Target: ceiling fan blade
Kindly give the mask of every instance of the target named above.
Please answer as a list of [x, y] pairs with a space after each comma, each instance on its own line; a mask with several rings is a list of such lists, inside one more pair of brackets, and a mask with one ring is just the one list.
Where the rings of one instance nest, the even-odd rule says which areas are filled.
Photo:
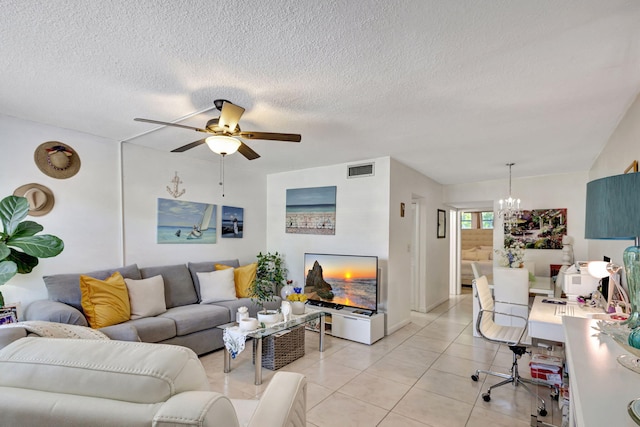
[[193, 127], [179, 124], [154, 120], [141, 118], [134, 118], [135, 121], [137, 121], [149, 123], [162, 125], [183, 128], [193, 130], [200, 132], [209, 133], [207, 130], [200, 128]]
[[289, 142], [301, 142], [301, 134], [274, 133], [262, 132], [243, 131], [238, 134], [243, 138], [252, 139], [273, 140]]
[[231, 103], [225, 101], [222, 106], [221, 113], [219, 120], [218, 125], [228, 131], [228, 133], [232, 133], [235, 131], [241, 116], [244, 113], [245, 109], [241, 107]]
[[237, 151], [249, 160], [253, 160], [256, 159], [260, 157], [260, 155], [250, 148], [250, 147], [243, 143], [242, 142], [240, 146]]
[[193, 142], [180, 147], [173, 150], [170, 151], [172, 152], [183, 152], [201, 145], [205, 143], [205, 139], [200, 139], [202, 140], [195, 141]]

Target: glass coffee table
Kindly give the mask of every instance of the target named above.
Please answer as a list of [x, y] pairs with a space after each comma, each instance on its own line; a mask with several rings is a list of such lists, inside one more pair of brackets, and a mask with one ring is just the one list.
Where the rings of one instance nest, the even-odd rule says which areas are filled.
[[[319, 320], [319, 351], [323, 352], [324, 348], [325, 313], [323, 311], [312, 309], [306, 306], [306, 313], [299, 315], [291, 315], [291, 319], [285, 322], [281, 322], [247, 333], [245, 337], [253, 339], [253, 356], [255, 367], [255, 385], [262, 385], [262, 339], [284, 331], [290, 330], [296, 327]], [[225, 345], [224, 354], [224, 372], [227, 373], [231, 371], [231, 354]], [[224, 329], [237, 326], [236, 322], [220, 325], [217, 328]]]

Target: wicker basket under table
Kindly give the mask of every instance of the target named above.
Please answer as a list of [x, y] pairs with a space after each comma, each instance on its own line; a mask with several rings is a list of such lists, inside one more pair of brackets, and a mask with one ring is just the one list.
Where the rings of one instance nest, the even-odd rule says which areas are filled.
[[273, 335], [263, 338], [262, 347], [262, 367], [272, 370], [277, 370], [297, 359], [305, 355], [305, 328], [303, 324], [290, 330], [286, 333], [282, 335]]

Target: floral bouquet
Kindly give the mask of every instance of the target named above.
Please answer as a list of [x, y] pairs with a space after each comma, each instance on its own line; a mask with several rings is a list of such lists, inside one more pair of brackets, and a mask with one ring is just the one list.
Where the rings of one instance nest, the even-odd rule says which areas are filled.
[[520, 242], [513, 241], [509, 246], [503, 249], [496, 249], [494, 252], [500, 256], [499, 265], [503, 267], [514, 268], [521, 268], [523, 265], [523, 261], [525, 250], [524, 244]]
[[296, 301], [303, 302], [303, 303], [307, 301], [307, 295], [302, 293], [302, 288], [300, 287], [294, 287], [293, 290], [294, 292], [286, 296], [289, 301], [295, 302]]

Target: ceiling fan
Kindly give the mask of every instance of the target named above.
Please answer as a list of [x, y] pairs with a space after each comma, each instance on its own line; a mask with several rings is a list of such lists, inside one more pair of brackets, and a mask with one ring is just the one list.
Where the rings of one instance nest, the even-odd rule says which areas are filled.
[[135, 117], [135, 121], [145, 122], [188, 129], [213, 135], [176, 148], [170, 152], [183, 152], [206, 143], [210, 149], [224, 157], [237, 151], [249, 160], [257, 159], [261, 156], [238, 138], [284, 141], [289, 142], [301, 142], [301, 134], [273, 133], [249, 131], [241, 131], [238, 123], [245, 109], [224, 99], [218, 99], [214, 101], [215, 107], [221, 112], [220, 117], [211, 119], [207, 121], [205, 128], [199, 128], [173, 123]]

